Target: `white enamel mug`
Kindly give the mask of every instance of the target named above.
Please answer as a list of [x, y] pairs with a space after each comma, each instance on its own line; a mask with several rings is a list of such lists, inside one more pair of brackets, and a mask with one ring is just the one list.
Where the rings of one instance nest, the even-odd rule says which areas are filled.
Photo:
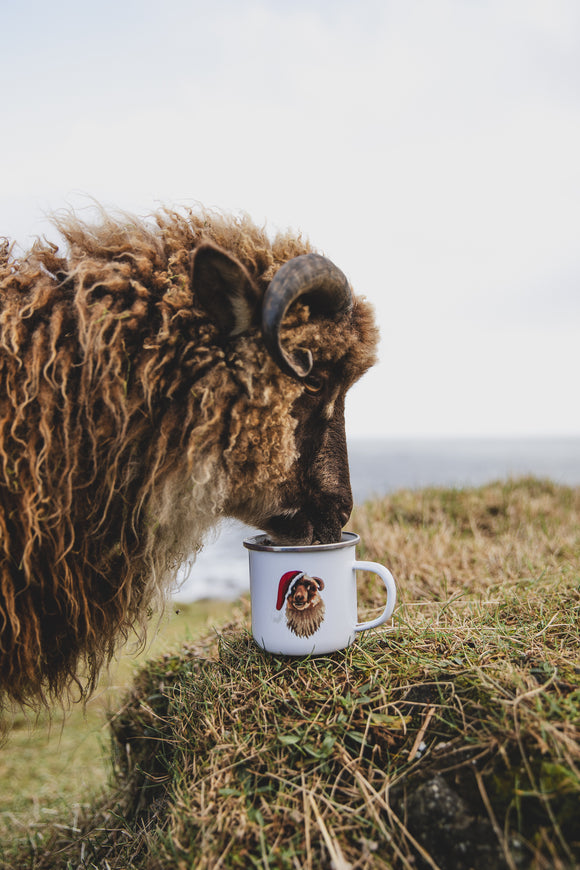
[[[345, 531], [340, 542], [305, 546], [272, 546], [264, 534], [243, 540], [249, 552], [252, 634], [258, 646], [273, 654], [296, 655], [324, 654], [345, 648], [353, 642], [357, 634], [385, 623], [392, 615], [396, 601], [396, 586], [391, 574], [382, 564], [355, 560], [355, 547], [360, 541], [359, 535]], [[372, 621], [359, 623], [357, 619], [357, 597], [356, 570], [363, 570], [375, 573], [383, 580], [388, 595], [382, 615]]]

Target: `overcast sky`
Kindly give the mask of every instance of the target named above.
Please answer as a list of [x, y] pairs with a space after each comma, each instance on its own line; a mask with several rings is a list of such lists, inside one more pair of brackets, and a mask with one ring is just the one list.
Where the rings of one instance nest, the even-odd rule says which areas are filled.
[[0, 233], [28, 246], [36, 233], [58, 240], [45, 215], [68, 205], [83, 209], [91, 196], [106, 206], [146, 215], [160, 205], [204, 205], [245, 212], [273, 228], [299, 229], [346, 272], [355, 288], [374, 303], [382, 332], [381, 363], [352, 390], [346, 411], [349, 435], [391, 436], [580, 434], [578, 375], [580, 348], [580, 4], [575, 0], [350, 0], [211, 0], [101, 0], [97, 3], [25, 0], [3, 5], [0, 69], [2, 83]]

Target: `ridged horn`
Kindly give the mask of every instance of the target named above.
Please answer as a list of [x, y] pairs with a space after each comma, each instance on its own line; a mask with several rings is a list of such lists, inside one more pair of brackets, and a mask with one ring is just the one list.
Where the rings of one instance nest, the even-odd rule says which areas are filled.
[[284, 264], [275, 275], [265, 292], [262, 310], [262, 331], [265, 344], [272, 358], [285, 373], [296, 379], [304, 379], [309, 373], [314, 365], [311, 350], [300, 348], [291, 356], [282, 349], [280, 342], [280, 330], [282, 322], [290, 306], [300, 297], [307, 296], [311, 310], [329, 315], [347, 312], [353, 305], [351, 288], [345, 274], [331, 261], [315, 252], [295, 257]]

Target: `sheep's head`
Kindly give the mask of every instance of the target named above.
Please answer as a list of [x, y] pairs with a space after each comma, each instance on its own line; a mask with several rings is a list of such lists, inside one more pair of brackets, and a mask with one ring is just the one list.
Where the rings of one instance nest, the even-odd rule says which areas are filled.
[[[292, 443], [285, 446], [286, 458], [283, 477], [277, 476], [274, 468], [254, 487], [255, 476], [246, 477], [242, 486], [233, 485], [226, 512], [268, 532], [277, 543], [294, 544], [326, 543], [338, 540], [353, 508], [345, 431], [345, 398], [347, 390], [374, 362], [378, 335], [370, 305], [354, 297], [345, 275], [328, 259], [311, 253], [295, 257], [280, 267], [263, 293], [248, 272], [233, 256], [211, 245], [203, 245], [195, 252], [193, 269], [197, 296], [231, 343], [244, 339], [259, 343], [265, 360], [261, 372], [252, 371], [252, 380], [274, 385], [278, 393], [271, 401], [272, 421], [267, 407], [263, 411], [262, 439], [257, 438], [257, 451], [271, 439], [276, 416], [287, 414]], [[263, 463], [272, 462], [270, 456], [264, 456]]]

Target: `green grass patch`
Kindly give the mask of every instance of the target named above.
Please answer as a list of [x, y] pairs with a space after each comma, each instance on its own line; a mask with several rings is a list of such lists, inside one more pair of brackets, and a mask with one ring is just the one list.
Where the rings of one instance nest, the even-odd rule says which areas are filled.
[[[132, 687], [110, 717], [112, 771], [108, 788], [52, 820], [35, 818], [5, 841], [2, 868], [213, 868], [483, 868], [572, 868], [580, 865], [580, 838], [577, 822], [580, 793], [580, 492], [533, 479], [467, 490], [406, 492], [367, 504], [356, 511], [351, 525], [362, 537], [360, 556], [388, 564], [398, 580], [400, 598], [392, 629], [366, 633], [348, 650], [327, 656], [298, 659], [271, 656], [256, 648], [249, 632], [249, 604], [244, 600], [221, 630], [151, 658], [136, 675]], [[363, 575], [360, 585], [361, 619], [380, 609], [382, 592], [372, 575]], [[47, 762], [39, 750], [38, 768]]]
[[36, 714], [23, 710], [16, 710], [7, 724], [8, 732], [6, 742], [0, 746], [0, 858], [2, 854], [2, 846], [21, 834], [26, 837], [31, 830], [40, 829], [63, 816], [78, 815], [81, 810], [80, 804], [92, 795], [100, 793], [110, 780], [110, 738], [107, 715], [121, 703], [136, 671], [149, 657], [193, 639], [215, 622], [222, 622], [233, 606], [224, 602], [200, 602], [194, 605], [175, 604], [167, 609], [160, 622], [158, 632], [147, 648], [136, 653], [131, 643], [124, 649], [108, 671], [102, 675], [97, 691], [85, 705], [73, 704], [68, 710], [59, 707]]

